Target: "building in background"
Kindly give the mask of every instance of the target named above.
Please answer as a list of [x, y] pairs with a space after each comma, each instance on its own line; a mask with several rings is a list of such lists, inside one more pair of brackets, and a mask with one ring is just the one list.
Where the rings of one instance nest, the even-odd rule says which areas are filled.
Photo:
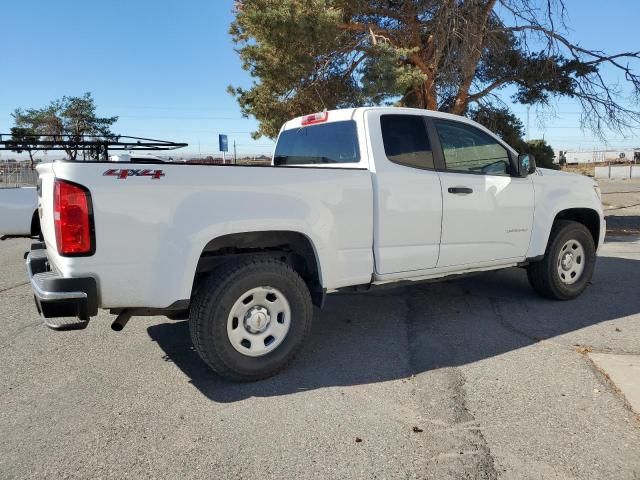
[[623, 149], [606, 149], [584, 150], [556, 150], [556, 161], [562, 163], [563, 158], [568, 165], [591, 163], [640, 163], [640, 148], [631, 149], [627, 148]]

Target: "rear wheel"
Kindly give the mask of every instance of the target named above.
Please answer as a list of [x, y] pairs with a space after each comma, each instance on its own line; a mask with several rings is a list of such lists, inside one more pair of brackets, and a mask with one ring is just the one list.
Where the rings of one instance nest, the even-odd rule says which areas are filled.
[[574, 221], [560, 220], [554, 224], [543, 260], [531, 263], [527, 268], [529, 282], [536, 292], [545, 297], [562, 300], [569, 300], [577, 297], [586, 289], [592, 277], [596, 260], [595, 244], [590, 232], [584, 225]]
[[312, 319], [312, 305], [309, 291], [304, 281], [290, 266], [276, 260], [265, 258], [255, 258], [226, 264], [210, 274], [196, 293], [190, 313], [190, 332], [195, 349], [203, 360], [218, 374], [234, 380], [248, 381], [266, 378], [277, 373], [288, 365], [300, 349], [310, 330]]

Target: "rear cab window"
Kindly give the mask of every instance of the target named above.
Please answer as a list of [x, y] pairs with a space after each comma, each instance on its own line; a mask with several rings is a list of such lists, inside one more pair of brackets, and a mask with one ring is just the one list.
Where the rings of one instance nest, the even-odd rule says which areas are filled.
[[357, 126], [355, 120], [343, 120], [327, 123], [297, 127], [282, 131], [278, 139], [274, 155], [274, 166], [302, 165], [351, 164], [357, 164], [360, 160], [360, 150], [358, 142]]

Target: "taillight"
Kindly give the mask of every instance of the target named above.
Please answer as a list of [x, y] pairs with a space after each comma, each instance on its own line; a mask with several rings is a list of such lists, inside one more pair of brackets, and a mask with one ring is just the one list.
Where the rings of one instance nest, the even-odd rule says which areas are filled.
[[57, 249], [59, 254], [65, 256], [80, 256], [93, 254], [95, 250], [93, 231], [93, 225], [91, 200], [89, 191], [82, 186], [56, 178], [54, 186], [54, 220]]
[[324, 122], [328, 120], [328, 111], [323, 111], [302, 117], [301, 124], [304, 126]]

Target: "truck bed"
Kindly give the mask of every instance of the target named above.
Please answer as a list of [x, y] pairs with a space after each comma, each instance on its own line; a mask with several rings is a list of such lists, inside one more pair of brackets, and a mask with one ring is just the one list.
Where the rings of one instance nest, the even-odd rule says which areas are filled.
[[42, 195], [52, 198], [54, 177], [71, 180], [88, 188], [91, 194], [96, 243], [95, 254], [85, 257], [64, 257], [57, 255], [51, 202], [43, 202], [42, 230], [51, 264], [64, 276], [91, 276], [97, 279], [100, 308], [115, 308], [139, 306], [164, 308], [178, 301], [190, 298], [196, 267], [204, 248], [211, 239], [234, 233], [262, 231], [296, 231], [306, 235], [315, 247], [323, 287], [329, 289], [369, 282], [373, 271], [373, 198], [370, 172], [365, 169], [333, 169], [306, 167], [252, 167], [221, 165], [108, 163], [100, 162], [55, 162], [38, 166], [42, 187]]

